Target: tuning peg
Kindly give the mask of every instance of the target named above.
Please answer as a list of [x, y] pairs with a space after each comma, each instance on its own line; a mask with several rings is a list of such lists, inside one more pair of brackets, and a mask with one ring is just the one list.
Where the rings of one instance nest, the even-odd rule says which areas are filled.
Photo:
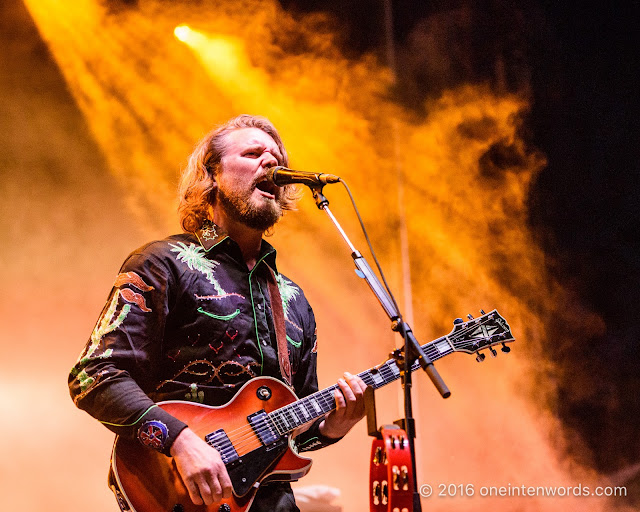
[[462, 324], [465, 321], [461, 318], [456, 318], [455, 320], [454, 318], [453, 324], [456, 325]]
[[473, 320], [474, 318], [471, 314], [467, 314], [467, 318], [470, 320]]
[[480, 309], [480, 312], [482, 315], [486, 314], [484, 310], [482, 309]]
[[505, 343], [502, 343], [502, 346], [501, 351], [505, 353], [509, 353], [511, 351], [510, 347], [506, 346]]
[[476, 357], [476, 361], [480, 363], [480, 362], [484, 361], [486, 355], [479, 352], [478, 352]]
[[491, 353], [492, 357], [497, 357], [497, 352], [493, 347], [489, 347], [489, 349]]

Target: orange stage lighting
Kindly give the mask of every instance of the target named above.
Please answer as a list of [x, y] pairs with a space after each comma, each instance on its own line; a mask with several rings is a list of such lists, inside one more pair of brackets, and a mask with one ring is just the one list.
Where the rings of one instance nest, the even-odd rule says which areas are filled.
[[174, 34], [177, 39], [182, 42], [187, 42], [190, 35], [192, 31], [188, 25], [181, 25], [177, 26], [174, 30]]

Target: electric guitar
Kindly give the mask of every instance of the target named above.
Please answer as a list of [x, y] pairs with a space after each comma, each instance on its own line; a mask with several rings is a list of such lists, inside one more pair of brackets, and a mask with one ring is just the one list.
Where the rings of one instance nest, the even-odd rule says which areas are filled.
[[[259, 377], [248, 381], [227, 405], [216, 407], [181, 401], [160, 402], [159, 406], [185, 423], [219, 452], [228, 472], [233, 488], [232, 497], [211, 505], [193, 505], [172, 459], [152, 450], [135, 440], [116, 437], [111, 458], [113, 474], [120, 493], [119, 502], [123, 500], [132, 512], [244, 512], [250, 507], [259, 484], [271, 481], [293, 481], [307, 475], [313, 461], [297, 454], [291, 438], [293, 430], [326, 414], [335, 409], [334, 391], [337, 384], [298, 400], [290, 388], [279, 380], [269, 377]], [[502, 352], [509, 352], [510, 348], [505, 343], [514, 341], [509, 325], [496, 310], [466, 322], [456, 318], [451, 333], [421, 346], [432, 362], [454, 352], [476, 353], [478, 362], [485, 358], [479, 350], [487, 349], [495, 356], [494, 345], [502, 344]], [[376, 389], [391, 383], [400, 377], [400, 371], [394, 359], [389, 360], [358, 375], [366, 384]], [[411, 371], [418, 369], [420, 363], [414, 362]]]

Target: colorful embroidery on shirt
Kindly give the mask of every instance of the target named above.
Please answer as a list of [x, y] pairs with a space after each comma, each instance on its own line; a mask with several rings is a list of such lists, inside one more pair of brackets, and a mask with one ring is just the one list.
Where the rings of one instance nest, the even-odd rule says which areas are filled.
[[138, 430], [137, 436], [140, 443], [155, 450], [160, 451], [164, 449], [168, 436], [168, 427], [163, 422], [156, 420], [150, 420], [143, 423]]
[[220, 345], [218, 347], [214, 347], [211, 343], [209, 344], [208, 345], [210, 349], [216, 353], [216, 355], [217, 355], [220, 349], [224, 346], [224, 342], [220, 341]]
[[293, 283], [282, 276], [281, 274], [276, 275], [276, 280], [280, 293], [282, 300], [285, 317], [287, 317], [289, 302], [295, 300], [301, 290], [293, 284]]
[[218, 237], [218, 233], [217, 232], [216, 227], [212, 222], [208, 222], [204, 224], [200, 233], [201, 238], [206, 241], [211, 241]]
[[122, 298], [129, 303], [133, 303], [140, 307], [141, 310], [145, 312], [151, 312], [152, 310], [147, 307], [145, 299], [142, 295], [128, 288], [122, 288], [120, 291]]
[[204, 402], [204, 391], [200, 390], [199, 392], [197, 384], [191, 384], [190, 387], [190, 392], [186, 394], [185, 393], [185, 398], [188, 400], [194, 401], [202, 403]]
[[286, 334], [286, 338], [289, 343], [295, 347], [298, 348], [301, 346], [302, 342], [298, 342], [294, 340], [287, 335]]
[[108, 349], [98, 356], [94, 355], [98, 348], [103, 337], [120, 326], [127, 316], [131, 308], [130, 304], [124, 304], [120, 312], [116, 317], [120, 289], [116, 290], [110, 302], [108, 307], [96, 325], [90, 337], [90, 342], [81, 356], [76, 365], [71, 371], [72, 375], [76, 376], [79, 382], [81, 391], [85, 391], [96, 382], [94, 378], [90, 376], [83, 370], [78, 370], [87, 364], [91, 359], [100, 358], [108, 358], [114, 350]]
[[230, 314], [226, 315], [218, 315], [208, 312], [202, 308], [200, 306], [197, 310], [198, 312], [210, 317], [216, 319], [216, 320], [227, 321], [231, 320], [240, 314], [240, 309], [236, 309], [236, 311]]
[[133, 286], [141, 291], [149, 291], [154, 289], [154, 287], [147, 284], [144, 281], [136, 272], [128, 272], [124, 273], [120, 273], [116, 278], [114, 285], [114, 287], [118, 288], [126, 284], [132, 285]]
[[194, 297], [199, 300], [218, 300], [232, 296], [236, 296], [242, 299], [246, 299], [246, 297], [238, 293], [232, 292], [230, 293], [226, 293], [222, 295], [209, 295], [201, 296], [203, 295], [194, 294]]
[[83, 368], [79, 373], [75, 367], [71, 371], [72, 374], [76, 375], [76, 379], [77, 379], [80, 386], [81, 391], [83, 392], [90, 388], [96, 381], [96, 379], [90, 376]]
[[294, 322], [289, 319], [285, 319], [286, 322], [297, 330], [302, 333], [304, 332], [303, 329]]
[[[171, 378], [160, 383], [156, 389], [157, 392], [167, 384], [176, 383], [176, 379], [182, 376], [191, 376], [189, 380], [193, 381], [196, 377], [199, 384], [208, 384], [217, 379], [222, 384], [228, 386], [235, 385], [239, 376], [245, 374], [250, 378], [256, 377], [257, 375], [253, 368], [260, 368], [260, 364], [255, 362], [251, 362], [246, 365], [231, 360], [225, 361], [217, 367], [208, 360], [197, 360], [191, 362], [178, 372]], [[234, 381], [227, 381], [227, 378], [232, 378]]]
[[[119, 273], [114, 283], [115, 291], [106, 310], [97, 323], [90, 337], [90, 342], [81, 356], [76, 365], [71, 371], [72, 375], [76, 376], [82, 392], [86, 391], [97, 382], [95, 378], [90, 376], [85, 370], [78, 370], [93, 359], [110, 357], [113, 351], [112, 349], [107, 349], [101, 354], [97, 356], [95, 354], [104, 336], [118, 328], [126, 318], [132, 307], [129, 303], [136, 304], [143, 312], [152, 312], [147, 306], [145, 298], [140, 294], [129, 288], [119, 288], [125, 285], [130, 285], [142, 291], [149, 291], [155, 289], [149, 285], [135, 272]], [[127, 304], [123, 305], [119, 313], [117, 312], [120, 296]]]
[[226, 294], [214, 276], [214, 270], [220, 264], [217, 261], [208, 259], [205, 254], [203, 248], [192, 243], [188, 246], [182, 242], [177, 242], [177, 245], [169, 243], [172, 248], [170, 252], [177, 252], [176, 258], [180, 261], [184, 262], [192, 270], [196, 270], [203, 274], [214, 287], [220, 296]]
[[91, 390], [102, 378], [108, 374], [108, 370], [102, 370], [96, 374], [91, 377], [84, 369], [78, 372], [77, 367], [74, 367], [71, 372], [76, 378], [80, 384], [81, 392], [76, 395], [73, 399], [74, 403], [77, 405]]

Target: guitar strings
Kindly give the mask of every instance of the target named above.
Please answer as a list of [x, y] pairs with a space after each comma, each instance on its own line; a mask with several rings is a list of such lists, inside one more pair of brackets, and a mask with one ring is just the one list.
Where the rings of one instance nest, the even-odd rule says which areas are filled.
[[[267, 414], [280, 435], [290, 432], [297, 427], [314, 420], [335, 408], [335, 398], [333, 393], [338, 385], [333, 386], [317, 392], [298, 401], [284, 406]], [[270, 430], [269, 424], [265, 424], [263, 428], [255, 428], [248, 424], [228, 432], [227, 436], [232, 445], [227, 448], [222, 448], [227, 456], [232, 456], [235, 448], [236, 453], [252, 445], [261, 446], [259, 435]], [[312, 403], [312, 399], [320, 403], [324, 412], [303, 422], [295, 409], [299, 408], [307, 408], [305, 403]], [[398, 377], [390, 368], [390, 361], [386, 361], [379, 367], [378, 371], [383, 374], [384, 384], [388, 384]], [[370, 385], [375, 385], [374, 381], [370, 374], [370, 369], [358, 375]], [[295, 419], [296, 427], [287, 427], [285, 422], [287, 413]], [[278, 418], [279, 414], [284, 420]]]
[[[275, 428], [276, 432], [281, 436], [292, 431], [296, 428], [312, 421], [329, 412], [335, 407], [335, 403], [332, 392], [330, 397], [326, 396], [338, 386], [331, 387], [308, 396], [298, 402], [308, 401], [312, 397], [320, 404], [321, 410], [328, 409], [324, 412], [306, 421], [302, 421], [299, 416], [295, 411], [296, 403], [288, 404], [267, 414], [268, 419]], [[240, 455], [241, 450], [257, 442], [261, 444], [260, 435], [269, 432], [273, 432], [268, 421], [266, 421], [262, 427], [255, 428], [251, 424], [247, 424], [234, 430], [228, 432], [227, 436], [232, 445], [228, 450], [227, 455], [233, 455], [232, 448]], [[286, 413], [289, 413], [297, 423], [295, 427], [287, 427], [283, 420], [277, 418], [278, 413], [284, 417]]]
[[[265, 422], [264, 428], [255, 428], [251, 425], [247, 424], [226, 434], [232, 445], [225, 452], [231, 452], [235, 449], [236, 453], [246, 447], [253, 443], [260, 447], [262, 443], [259, 437], [263, 433], [271, 430], [269, 425]], [[290, 432], [294, 429], [286, 426], [274, 413], [279, 414], [284, 417], [286, 422], [286, 413], [288, 412], [300, 423], [297, 426], [303, 425], [308, 422], [302, 422], [299, 416], [295, 411], [298, 406], [296, 402], [275, 410], [268, 414], [269, 419], [271, 419], [273, 424], [280, 435]], [[325, 396], [330, 391], [336, 390], [336, 385], [321, 391], [313, 394], [297, 402], [300, 403], [315, 397], [322, 400], [324, 406], [331, 406], [328, 412], [336, 406], [332, 392], [330, 399]], [[427, 351], [434, 352], [432, 355], [436, 358], [441, 357], [445, 354], [439, 354], [437, 349], [433, 350], [428, 349], [434, 349], [433, 345], [447, 337], [442, 337], [424, 347]], [[455, 334], [459, 335], [465, 333], [478, 325], [477, 323], [462, 329]], [[391, 371], [391, 378], [384, 376], [385, 385], [397, 378]], [[388, 367], [389, 361], [386, 361], [379, 369], [380, 371], [384, 369], [390, 371]], [[369, 373], [371, 371], [366, 371], [359, 376], [364, 377], [370, 377], [366, 380], [371, 380]], [[309, 420], [313, 422], [318, 416]], [[279, 428], [285, 426], [284, 432]], [[304, 408], [304, 403], [300, 405]], [[467, 343], [471, 346], [472, 342]]]
[[[280, 436], [290, 433], [298, 427], [310, 422], [335, 409], [335, 398], [333, 393], [338, 386], [334, 385], [314, 393], [296, 402], [290, 403], [267, 414], [267, 419], [261, 427], [255, 427], [248, 423], [229, 432], [225, 432], [231, 446], [220, 448], [225, 456], [232, 456], [234, 452], [240, 456], [247, 452], [240, 453], [243, 449], [257, 443], [257, 448], [263, 445], [261, 439], [262, 435], [268, 432], [274, 434], [271, 424]], [[306, 421], [302, 421], [295, 409], [302, 407], [306, 407], [305, 403], [313, 403], [314, 400], [321, 405], [323, 409], [328, 407], [328, 410]], [[439, 338], [422, 347], [432, 361], [449, 354], [439, 351], [434, 345], [443, 340], [450, 342], [448, 335]], [[385, 385], [399, 378], [389, 367], [392, 360], [388, 360], [380, 365], [377, 372], [382, 374], [385, 370], [392, 375], [383, 377]], [[465, 335], [485, 322], [471, 322], [451, 336]], [[358, 375], [369, 385], [376, 385], [371, 375], [371, 369]], [[473, 341], [458, 341], [455, 345], [473, 352]], [[287, 412], [297, 425], [292, 428], [287, 425]], [[416, 361], [412, 366], [413, 372], [419, 365]], [[492, 343], [482, 348], [496, 344]], [[452, 347], [453, 352], [457, 350]]]
[[[277, 433], [281, 436], [292, 431], [296, 428], [312, 421], [329, 412], [335, 408], [335, 400], [332, 392], [338, 387], [335, 385], [331, 387], [315, 393], [296, 402], [286, 405], [267, 414], [268, 420], [264, 423], [262, 427], [255, 427], [250, 424], [247, 424], [226, 433], [227, 437], [232, 444], [226, 448], [220, 447], [226, 456], [232, 457], [234, 451], [240, 456], [243, 449], [247, 448], [258, 443], [257, 447], [261, 446], [262, 442], [260, 438], [261, 434], [268, 432], [275, 433], [270, 425], [274, 426]], [[307, 421], [302, 421], [299, 414], [295, 412], [296, 407], [304, 406], [303, 402], [309, 402], [313, 399], [320, 404], [318, 407], [321, 412]], [[285, 425], [287, 412], [293, 418], [296, 426], [292, 428]], [[279, 419], [277, 415], [281, 415], [285, 420]]]

